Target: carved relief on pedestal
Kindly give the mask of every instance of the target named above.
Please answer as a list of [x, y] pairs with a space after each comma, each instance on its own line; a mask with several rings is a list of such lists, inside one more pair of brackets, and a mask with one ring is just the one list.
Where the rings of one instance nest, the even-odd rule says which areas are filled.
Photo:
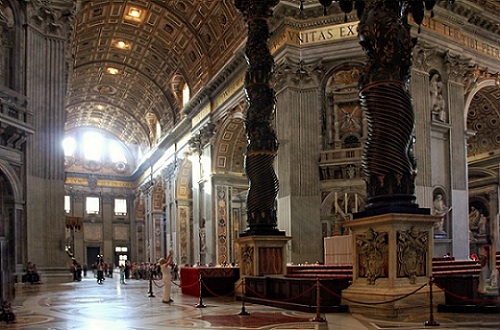
[[408, 230], [397, 232], [397, 277], [408, 277], [411, 284], [415, 284], [417, 276], [426, 276], [426, 264], [428, 248], [429, 233], [413, 227]]
[[388, 276], [388, 232], [378, 232], [370, 228], [366, 232], [364, 235], [356, 235], [356, 242], [358, 258], [358, 277], [366, 277], [369, 284], [374, 285], [377, 278]]
[[242, 276], [251, 276], [255, 275], [254, 272], [254, 248], [255, 247], [246, 245], [241, 247], [241, 262], [240, 269], [241, 267]]

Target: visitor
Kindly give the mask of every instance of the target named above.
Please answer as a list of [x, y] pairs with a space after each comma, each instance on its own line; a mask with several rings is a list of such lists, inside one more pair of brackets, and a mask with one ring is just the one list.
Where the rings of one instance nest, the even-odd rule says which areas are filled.
[[166, 259], [164, 258], [160, 258], [159, 262], [162, 274], [162, 279], [164, 286], [162, 303], [169, 303], [173, 302], [173, 299], [171, 299], [171, 288], [172, 272], [173, 256], [173, 252], [171, 249]]

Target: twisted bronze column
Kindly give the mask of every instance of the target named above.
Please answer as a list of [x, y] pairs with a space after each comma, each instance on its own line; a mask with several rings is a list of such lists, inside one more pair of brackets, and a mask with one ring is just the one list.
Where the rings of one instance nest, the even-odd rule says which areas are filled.
[[362, 9], [358, 31], [360, 43], [368, 57], [367, 62], [359, 82], [359, 99], [368, 121], [368, 136], [362, 159], [362, 164], [367, 186], [367, 211], [374, 213], [427, 213], [427, 209], [419, 209], [416, 200], [415, 192], [416, 162], [413, 154], [414, 140], [414, 115], [411, 96], [408, 89], [413, 47], [416, 41], [410, 37], [410, 27], [407, 20], [409, 10], [418, 21], [423, 14], [424, 6], [423, 1], [393, 1], [367, 0]]
[[268, 46], [268, 42], [270, 35], [268, 20], [272, 15], [271, 8], [278, 4], [280, 0], [234, 0], [235, 6], [242, 12], [248, 27], [248, 35], [245, 53], [248, 66], [245, 78], [245, 87], [248, 104], [245, 122], [246, 133], [248, 141], [245, 162], [245, 167], [249, 183], [249, 189], [247, 195], [247, 221], [248, 227], [243, 235], [285, 235], [277, 229], [276, 199], [279, 188], [278, 180], [273, 167], [278, 148], [278, 144], [273, 124], [275, 109], [275, 92], [270, 86], [274, 61]]

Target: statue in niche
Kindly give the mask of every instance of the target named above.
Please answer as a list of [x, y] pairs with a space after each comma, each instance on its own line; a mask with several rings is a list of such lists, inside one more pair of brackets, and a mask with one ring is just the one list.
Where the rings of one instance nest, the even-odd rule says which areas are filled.
[[443, 195], [439, 193], [434, 197], [433, 202], [433, 215], [440, 216], [440, 221], [436, 222], [434, 226], [435, 233], [440, 234], [445, 233], [444, 228], [444, 221], [447, 214], [451, 211], [451, 207], [446, 206], [446, 205], [443, 199]]
[[471, 210], [469, 214], [469, 228], [473, 235], [476, 236], [479, 234], [479, 224], [481, 216], [480, 212], [475, 206], [471, 206]]
[[479, 218], [478, 227], [478, 234], [481, 236], [485, 236], [487, 233], [487, 227], [488, 221], [487, 217], [483, 214], [481, 213]]
[[445, 108], [445, 100], [443, 96], [443, 84], [440, 75], [436, 73], [431, 77], [430, 82], [430, 96], [432, 112], [433, 120], [443, 122], [447, 122], [447, 114]]

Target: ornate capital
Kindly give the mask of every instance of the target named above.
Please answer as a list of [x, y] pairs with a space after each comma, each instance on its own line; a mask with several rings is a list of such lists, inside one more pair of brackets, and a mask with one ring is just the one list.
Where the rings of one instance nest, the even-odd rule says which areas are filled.
[[306, 63], [305, 61], [301, 60], [297, 63], [292, 62], [289, 58], [285, 58], [279, 63], [277, 63], [275, 70], [275, 87], [279, 89], [288, 83], [297, 86], [302, 85], [300, 86], [311, 84], [319, 84], [323, 73], [326, 72], [321, 59], [313, 63]]
[[76, 8], [76, 1], [46, 0], [25, 0], [28, 6], [28, 22], [30, 24], [46, 34], [65, 38], [69, 35], [73, 28], [73, 23], [75, 18]]

